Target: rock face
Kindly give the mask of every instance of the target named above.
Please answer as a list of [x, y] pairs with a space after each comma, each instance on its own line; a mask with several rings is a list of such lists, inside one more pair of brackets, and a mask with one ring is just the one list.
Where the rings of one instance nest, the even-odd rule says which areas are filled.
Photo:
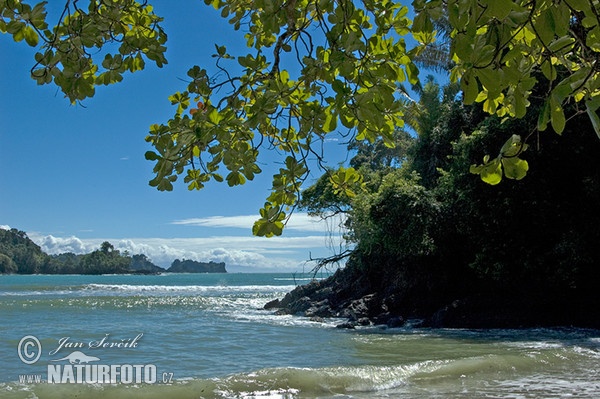
[[404, 318], [390, 311], [384, 296], [371, 291], [374, 288], [360, 279], [354, 279], [352, 274], [344, 270], [338, 270], [334, 275], [324, 280], [315, 280], [305, 285], [297, 287], [282, 299], [272, 301], [265, 305], [265, 309], [278, 309], [278, 314], [291, 314], [308, 317], [312, 320], [318, 321], [324, 318], [344, 318], [348, 321], [343, 323], [337, 327], [353, 329], [357, 326], [376, 325], [386, 325], [390, 327], [401, 327], [404, 323]]
[[217, 263], [215, 262], [209, 262], [207, 263], [190, 260], [185, 260], [181, 261], [177, 259], [173, 261], [171, 267], [166, 272], [179, 273], [227, 273], [224, 262]]
[[568, 326], [600, 328], [600, 301], [598, 297], [571, 297], [566, 293], [558, 293], [535, 296], [511, 292], [490, 292], [480, 291], [457, 297], [440, 290], [440, 285], [428, 287], [415, 283], [418, 279], [370, 279], [365, 273], [346, 267], [328, 278], [297, 287], [283, 298], [271, 301], [264, 308], [273, 310], [278, 314], [290, 314], [307, 317], [316, 322], [332, 317], [345, 319], [336, 327], [350, 329], [362, 326], [376, 325], [391, 328], [417, 326], [441, 328], [514, 328]]
[[143, 254], [133, 255], [132, 260], [130, 266], [130, 270], [135, 273], [140, 274], [157, 274], [164, 273], [165, 269], [155, 265]]

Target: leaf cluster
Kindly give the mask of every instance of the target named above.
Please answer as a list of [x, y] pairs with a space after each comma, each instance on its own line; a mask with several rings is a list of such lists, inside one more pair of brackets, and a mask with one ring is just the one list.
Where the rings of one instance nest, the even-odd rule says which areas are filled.
[[17, 43], [24, 40], [32, 47], [38, 47], [35, 57], [36, 62], [31, 71], [31, 75], [39, 85], [53, 83], [60, 87], [65, 96], [73, 103], [94, 96], [96, 86], [110, 84], [122, 81], [124, 73], [144, 70], [146, 60], [150, 60], [160, 67], [166, 63], [165, 52], [166, 35], [160, 25], [162, 19], [154, 14], [152, 6], [133, 0], [110, 1], [96, 0], [90, 1], [87, 9], [80, 8], [75, 1], [67, 0], [58, 22], [52, 28], [47, 21], [47, 10], [48, 2], [43, 1], [32, 6], [26, 2], [18, 0], [0, 0], [0, 33], [9, 33]]
[[[190, 81], [185, 91], [175, 93], [169, 100], [176, 106], [175, 115], [166, 124], [153, 125], [147, 139], [156, 149], [146, 154], [147, 159], [155, 161], [155, 177], [150, 184], [161, 190], [170, 190], [180, 174], [190, 189], [200, 189], [210, 180], [225, 181], [231, 186], [243, 184], [262, 171], [257, 162], [260, 151], [265, 148], [283, 153], [280, 171], [273, 176], [272, 188], [253, 231], [257, 235], [279, 234], [289, 215], [298, 202], [301, 186], [308, 176], [311, 159], [323, 164], [322, 143], [334, 134], [373, 142], [380, 136], [388, 146], [393, 146], [395, 129], [402, 124], [402, 111], [396, 93], [398, 83], [406, 80], [415, 84], [418, 72], [402, 37], [409, 32], [408, 8], [391, 1], [364, 1], [359, 4], [351, 1], [258, 1], [249, 7], [246, 1], [205, 0], [237, 29], [244, 29], [249, 53], [235, 57], [223, 46], [215, 45], [217, 74], [195, 65], [187, 72]], [[337, 190], [353, 195], [351, 188], [360, 178], [352, 169], [332, 175]], [[192, 102], [202, 103], [202, 111], [188, 112]]]
[[[466, 105], [477, 102], [482, 104], [485, 111], [503, 117], [524, 118], [534, 86], [545, 84], [544, 101], [539, 114], [538, 129], [543, 132], [549, 123], [557, 133], [561, 134], [570, 115], [565, 112], [566, 103], [582, 104], [574, 113], [588, 113], [596, 132], [600, 137], [600, 120], [596, 112], [600, 104], [600, 77], [597, 66], [600, 47], [600, 18], [599, 7], [596, 2], [583, 0], [533, 1], [517, 0], [416, 0], [414, 4], [417, 14], [413, 28], [424, 35], [432, 32], [433, 28], [431, 20], [441, 13], [446, 13], [452, 28], [450, 54], [454, 63], [450, 79], [460, 83]], [[494, 166], [499, 167], [501, 163], [495, 162]]]

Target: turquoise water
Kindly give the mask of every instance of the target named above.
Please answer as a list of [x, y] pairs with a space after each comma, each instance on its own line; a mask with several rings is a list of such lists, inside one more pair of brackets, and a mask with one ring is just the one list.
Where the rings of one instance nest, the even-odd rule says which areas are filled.
[[[0, 276], [0, 398], [418, 398], [600, 398], [600, 331], [564, 328], [546, 329], [474, 331], [470, 330], [398, 329], [367, 328], [350, 331], [334, 328], [338, 320], [317, 323], [301, 317], [278, 316], [261, 308], [266, 302], [282, 296], [297, 284], [309, 281], [309, 277], [286, 274], [176, 274], [152, 276]], [[79, 351], [91, 361], [79, 364], [80, 356], [71, 364], [65, 357]], [[25, 364], [19, 356], [19, 350], [26, 362], [40, 355], [35, 363]], [[34, 336], [41, 346], [41, 353], [32, 339], [25, 336]], [[107, 372], [112, 365], [118, 372]]]

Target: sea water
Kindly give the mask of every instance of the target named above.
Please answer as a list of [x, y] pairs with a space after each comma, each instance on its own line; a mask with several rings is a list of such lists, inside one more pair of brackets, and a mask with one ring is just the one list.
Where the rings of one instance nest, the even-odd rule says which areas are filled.
[[288, 274], [166, 274], [162, 275], [113, 275], [93, 276], [65, 275], [0, 275], [0, 398], [257, 398], [287, 399], [303, 398], [600, 398], [600, 331], [569, 328], [512, 330], [463, 330], [412, 328], [387, 329], [377, 326], [346, 330], [335, 328], [342, 320], [311, 321], [307, 318], [285, 315], [261, 309], [269, 300], [282, 297], [298, 284], [307, 282], [313, 277]]

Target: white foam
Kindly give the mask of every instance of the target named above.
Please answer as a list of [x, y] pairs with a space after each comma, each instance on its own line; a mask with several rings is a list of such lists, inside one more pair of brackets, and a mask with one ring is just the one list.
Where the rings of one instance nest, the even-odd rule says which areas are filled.
[[264, 285], [252, 285], [234, 286], [220, 285], [216, 286], [194, 285], [182, 285], [178, 286], [166, 285], [142, 285], [120, 284], [87, 284], [84, 289], [95, 291], [109, 291], [113, 292], [117, 291], [128, 292], [146, 292], [165, 293], [188, 292], [194, 293], [211, 292], [217, 292], [222, 293], [225, 291], [234, 293], [239, 292], [287, 292], [294, 289], [296, 286]]

